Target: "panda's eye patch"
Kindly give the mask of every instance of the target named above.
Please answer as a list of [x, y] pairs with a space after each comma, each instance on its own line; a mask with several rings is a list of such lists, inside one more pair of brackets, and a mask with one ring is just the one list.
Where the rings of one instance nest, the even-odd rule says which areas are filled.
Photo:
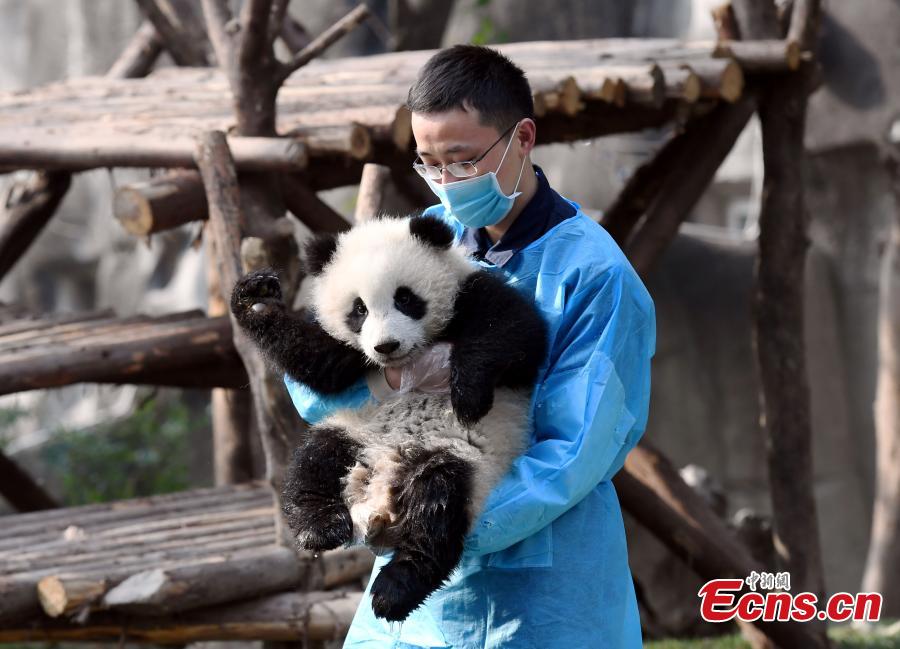
[[396, 288], [394, 296], [394, 304], [398, 311], [411, 318], [417, 320], [425, 316], [427, 303], [409, 288], [404, 286]]
[[354, 333], [359, 334], [366, 319], [368, 312], [366, 305], [361, 298], [357, 297], [353, 302], [350, 311], [345, 317], [345, 321], [349, 329]]

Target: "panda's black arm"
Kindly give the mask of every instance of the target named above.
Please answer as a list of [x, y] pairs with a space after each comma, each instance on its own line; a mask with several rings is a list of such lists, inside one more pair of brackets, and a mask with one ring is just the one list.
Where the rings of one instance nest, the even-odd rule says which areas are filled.
[[335, 394], [347, 389], [363, 376], [367, 369], [365, 356], [359, 351], [330, 336], [313, 318], [290, 312], [284, 304], [277, 276], [269, 269], [248, 274], [237, 283], [232, 293], [231, 309], [240, 327], [256, 345], [262, 354], [282, 371], [316, 391], [325, 394]]
[[451, 356], [451, 401], [458, 419], [467, 426], [475, 423], [489, 411], [493, 403], [493, 391], [496, 386], [517, 387], [531, 387], [536, 380], [538, 371], [547, 353], [547, 327], [536, 307], [517, 291], [499, 278], [482, 270], [470, 276], [464, 282], [456, 301], [453, 318], [441, 337], [453, 345]]

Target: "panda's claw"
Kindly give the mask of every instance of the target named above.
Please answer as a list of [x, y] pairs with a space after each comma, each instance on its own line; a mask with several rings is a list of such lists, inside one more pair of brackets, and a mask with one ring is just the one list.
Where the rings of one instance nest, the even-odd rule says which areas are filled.
[[318, 552], [332, 550], [348, 543], [352, 540], [352, 522], [349, 511], [343, 505], [316, 512], [315, 517], [306, 517], [303, 525], [294, 529], [297, 546], [303, 550]]
[[264, 316], [271, 311], [283, 307], [283, 296], [278, 276], [272, 269], [264, 269], [247, 274], [237, 282], [232, 293], [231, 307], [234, 314], [237, 318], [257, 317]]
[[419, 607], [434, 589], [424, 585], [420, 575], [420, 571], [412, 561], [406, 560], [390, 562], [382, 568], [371, 587], [372, 609], [377, 617], [393, 622], [405, 620], [413, 610]]

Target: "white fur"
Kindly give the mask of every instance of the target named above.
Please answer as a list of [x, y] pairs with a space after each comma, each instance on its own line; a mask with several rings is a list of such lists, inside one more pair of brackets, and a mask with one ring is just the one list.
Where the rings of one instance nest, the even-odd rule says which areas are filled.
[[[312, 282], [312, 302], [320, 324], [330, 335], [359, 349], [377, 365], [400, 365], [441, 331], [452, 316], [454, 304], [461, 282], [476, 270], [461, 246], [455, 245], [448, 250], [438, 249], [410, 235], [409, 220], [384, 218], [365, 222], [340, 235], [332, 259]], [[405, 285], [428, 303], [426, 316], [419, 321], [396, 311], [393, 301], [395, 290]], [[360, 334], [353, 333], [345, 322], [356, 297], [360, 297], [369, 311]], [[376, 352], [374, 347], [387, 340], [397, 340], [401, 346], [388, 358]]]
[[372, 523], [389, 524], [397, 519], [389, 487], [394, 478], [406, 448], [413, 445], [427, 450], [447, 448], [474, 468], [472, 499], [469, 503], [469, 518], [473, 522], [480, 512], [489, 493], [508, 469], [512, 461], [525, 450], [527, 444], [528, 418], [530, 397], [525, 391], [499, 388], [495, 392], [494, 408], [472, 428], [464, 428], [457, 420], [450, 406], [449, 395], [408, 393], [384, 404], [372, 404], [357, 410], [342, 410], [323, 420], [320, 426], [338, 426], [363, 447], [361, 461], [349, 473], [343, 495], [353, 517], [355, 542], [365, 542]]

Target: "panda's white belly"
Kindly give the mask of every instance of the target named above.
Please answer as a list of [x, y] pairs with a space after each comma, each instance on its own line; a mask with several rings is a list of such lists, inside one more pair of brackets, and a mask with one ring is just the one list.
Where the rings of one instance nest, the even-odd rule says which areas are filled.
[[493, 407], [486, 416], [471, 428], [465, 428], [457, 421], [451, 407], [449, 394], [406, 393], [382, 404], [372, 404], [359, 409], [338, 411], [318, 424], [318, 426], [338, 426], [363, 447], [359, 462], [352, 468], [347, 477], [344, 493], [354, 523], [354, 542], [361, 543], [378, 532], [377, 527], [393, 523], [397, 516], [391, 495], [390, 487], [406, 448], [414, 446], [429, 450], [439, 448], [448, 449], [472, 466], [474, 475], [472, 499], [469, 506], [470, 520], [475, 520], [491, 490], [508, 470], [513, 459], [525, 451], [530, 430], [529, 419], [530, 396], [528, 391], [496, 388]]

